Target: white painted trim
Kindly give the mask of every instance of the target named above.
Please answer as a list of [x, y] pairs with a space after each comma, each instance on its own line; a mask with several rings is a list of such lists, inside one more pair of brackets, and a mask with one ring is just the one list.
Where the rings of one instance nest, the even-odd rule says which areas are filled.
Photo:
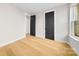
[[20, 37], [19, 38], [8, 42], [4, 44], [1, 44], [0, 47], [2, 47], [15, 42], [19, 40], [21, 40], [21, 39], [26, 37], [26, 35], [24, 35]]
[[[70, 42], [64, 42], [66, 43], [70, 45], [70, 46], [77, 55], [79, 56], [79, 53], [77, 53], [75, 47], [72, 46]], [[74, 39], [75, 41], [75, 38], [74, 37], [69, 35], [68, 39], [69, 37]], [[76, 38], [76, 40], [77, 40], [77, 39]]]
[[73, 35], [69, 35], [70, 37], [77, 41], [79, 41], [79, 37]]
[[72, 45], [68, 42], [66, 42], [68, 45], [69, 43], [69, 45], [78, 56], [79, 56], [79, 54], [77, 53], [75, 48], [71, 46]]

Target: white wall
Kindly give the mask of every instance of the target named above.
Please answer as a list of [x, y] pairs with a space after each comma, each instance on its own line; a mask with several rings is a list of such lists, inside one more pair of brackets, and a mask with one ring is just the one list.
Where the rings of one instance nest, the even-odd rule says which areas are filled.
[[28, 13], [24, 14], [27, 16], [25, 16], [26, 22], [25, 20], [26, 24], [26, 35], [30, 34], [30, 14], [26, 14]]
[[68, 38], [68, 18], [69, 14], [68, 11], [69, 13], [68, 5], [64, 5], [62, 6], [61, 6], [57, 8], [56, 7], [56, 11], [55, 24], [55, 40], [62, 41], [67, 41], [68, 40], [67, 36]]
[[39, 37], [45, 38], [45, 14], [44, 13], [40, 13], [36, 15], [36, 36]]
[[45, 38], [45, 14], [46, 12], [55, 11], [55, 16], [54, 14], [55, 18], [54, 21], [55, 19], [55, 29], [54, 27], [55, 33], [55, 40], [60, 41], [66, 41], [67, 38], [66, 38], [68, 34], [68, 5], [66, 3], [65, 5], [59, 6], [55, 8], [53, 8], [44, 12], [38, 13], [36, 16], [36, 36], [38, 36], [44, 38]]
[[26, 28], [25, 19], [25, 15], [23, 11], [19, 10], [15, 7], [11, 5], [7, 4], [0, 4], [0, 47], [1, 45], [5, 45], [5, 44], [16, 40], [19, 39], [23, 38], [25, 36]]

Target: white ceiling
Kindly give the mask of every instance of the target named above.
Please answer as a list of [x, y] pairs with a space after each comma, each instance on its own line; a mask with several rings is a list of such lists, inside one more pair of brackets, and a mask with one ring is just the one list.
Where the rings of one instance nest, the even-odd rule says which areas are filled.
[[18, 8], [26, 12], [29, 12], [27, 13], [34, 15], [32, 14], [37, 14], [39, 12], [45, 11], [50, 9], [64, 4], [65, 3], [15, 3], [11, 4]]

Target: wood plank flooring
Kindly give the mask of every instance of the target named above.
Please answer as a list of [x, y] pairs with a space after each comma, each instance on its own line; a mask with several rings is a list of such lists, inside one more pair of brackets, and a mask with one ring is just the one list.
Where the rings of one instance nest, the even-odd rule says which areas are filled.
[[72, 49], [67, 43], [63, 43], [51, 40], [47, 39], [43, 39], [41, 38], [28, 35], [27, 37], [13, 43], [0, 48], [0, 55], [3, 56], [76, 56], [76, 54]]

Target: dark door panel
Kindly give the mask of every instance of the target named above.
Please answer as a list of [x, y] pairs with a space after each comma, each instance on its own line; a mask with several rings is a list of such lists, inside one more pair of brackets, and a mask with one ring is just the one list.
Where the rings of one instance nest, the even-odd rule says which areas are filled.
[[36, 22], [35, 24], [36, 20], [36, 19], [35, 15], [31, 16], [30, 17], [30, 35], [36, 36], [35, 35], [35, 26]]
[[49, 12], [45, 14], [45, 37], [50, 39], [54, 40], [54, 10], [53, 12]]

